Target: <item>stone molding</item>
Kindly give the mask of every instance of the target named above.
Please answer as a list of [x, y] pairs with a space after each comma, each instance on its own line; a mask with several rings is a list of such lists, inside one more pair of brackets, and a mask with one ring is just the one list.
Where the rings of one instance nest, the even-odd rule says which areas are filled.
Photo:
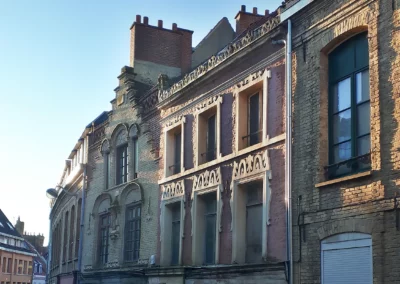
[[255, 81], [259, 81], [263, 79], [263, 75], [265, 71], [265, 68], [251, 74], [247, 77], [238, 83], [235, 86], [238, 91], [240, 91], [245, 88], [247, 88], [247, 85], [252, 82]]
[[185, 116], [181, 115], [174, 117], [165, 122], [163, 126], [165, 127], [163, 128], [168, 128], [168, 129], [172, 128], [181, 123], [185, 123], [186, 119], [185, 120]]
[[246, 35], [240, 38], [220, 51], [217, 55], [210, 58], [204, 63], [191, 72], [187, 74], [179, 81], [172, 85], [170, 89], [164, 90], [159, 90], [158, 97], [159, 102], [162, 102], [181, 90], [222, 63], [232, 56], [268, 33], [280, 24], [280, 17], [276, 16], [268, 20], [267, 22], [253, 30], [249, 31]]
[[250, 155], [242, 159], [238, 162], [235, 161], [234, 164], [232, 180], [231, 187], [232, 189], [233, 181], [240, 179], [256, 174], [264, 172], [270, 169], [270, 163], [269, 159], [268, 150], [266, 150], [262, 153], [259, 153], [254, 155]]
[[192, 198], [193, 200], [193, 195], [195, 191], [201, 190], [206, 188], [213, 187], [220, 185], [221, 181], [221, 178], [220, 167], [210, 171], [208, 170], [194, 177], [194, 180], [192, 194]]
[[[337, 220], [329, 223], [325, 223], [325, 224], [318, 228], [317, 233], [320, 240], [322, 240], [333, 235], [342, 233], [355, 232], [361, 233], [372, 234], [374, 230], [374, 223], [372, 219], [368, 219], [352, 218], [353, 219]], [[380, 231], [384, 228], [379, 228], [383, 225], [378, 225], [378, 231]]]
[[185, 192], [184, 180], [179, 180], [179, 181], [167, 184], [162, 186], [162, 194], [161, 198], [163, 201], [178, 197], [184, 196]]
[[223, 97], [222, 95], [216, 95], [207, 99], [200, 103], [195, 106], [196, 112], [200, 113], [215, 105], [219, 104], [217, 103], [222, 103]]

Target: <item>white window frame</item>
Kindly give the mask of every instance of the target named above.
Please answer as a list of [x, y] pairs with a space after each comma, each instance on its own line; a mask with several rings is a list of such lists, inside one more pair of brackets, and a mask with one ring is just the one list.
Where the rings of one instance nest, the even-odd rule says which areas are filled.
[[[245, 262], [246, 247], [245, 236], [246, 228], [242, 225], [247, 223], [241, 219], [245, 218], [245, 214], [243, 212], [239, 212], [238, 205], [239, 202], [246, 202], [239, 198], [239, 190], [245, 190], [240, 188], [241, 185], [245, 185], [251, 182], [259, 180], [263, 180], [262, 201], [263, 199], [262, 218], [262, 257], [265, 261], [267, 258], [267, 243], [268, 235], [267, 226], [269, 225], [270, 213], [271, 191], [271, 186], [270, 181], [272, 177], [269, 160], [268, 150], [264, 150], [264, 152], [256, 155], [250, 155], [239, 162], [235, 162], [233, 172], [231, 186], [232, 193], [231, 198], [232, 222], [231, 226], [232, 236], [232, 263], [244, 264]], [[259, 167], [253, 166], [258, 163]]]
[[[196, 131], [195, 148], [197, 153], [195, 154], [196, 160], [196, 167], [221, 159], [221, 144], [220, 140], [221, 132], [221, 107], [223, 99], [223, 95], [210, 98], [206, 103], [200, 105], [197, 110], [195, 114], [196, 127]], [[212, 108], [216, 108], [216, 139], [216, 158], [212, 161], [208, 161], [204, 163], [200, 163], [201, 159], [201, 151], [199, 146], [201, 142], [207, 144], [207, 138], [204, 139], [205, 136], [204, 133], [202, 134], [199, 126], [201, 117], [204, 113], [210, 110]], [[206, 106], [203, 105], [206, 104]]]
[[[236, 110], [236, 116], [235, 125], [236, 134], [235, 151], [240, 153], [241, 151], [245, 151], [249, 149], [257, 148], [258, 146], [267, 144], [269, 138], [267, 134], [267, 124], [268, 96], [268, 79], [271, 78], [270, 70], [261, 70], [262, 74], [259, 76], [259, 72], [251, 75], [243, 81], [243, 83], [238, 85], [235, 90], [234, 94], [235, 98]], [[244, 146], [242, 137], [243, 131], [244, 126], [247, 130], [248, 122], [248, 98], [256, 93], [260, 92], [262, 96], [262, 136], [261, 141], [257, 144], [250, 146]], [[246, 105], [241, 105], [240, 103], [242, 95], [246, 97]], [[242, 117], [244, 116], [243, 111], [244, 107], [246, 109], [247, 117]]]
[[192, 265], [203, 265], [204, 256], [204, 252], [203, 245], [201, 241], [203, 238], [199, 235], [204, 233], [198, 230], [198, 218], [202, 218], [205, 216], [199, 216], [198, 211], [198, 196], [213, 192], [216, 192], [217, 209], [216, 216], [216, 228], [215, 251], [215, 264], [219, 264], [219, 257], [220, 235], [221, 230], [222, 200], [221, 195], [223, 191], [223, 187], [221, 180], [220, 167], [212, 171], [206, 171], [195, 178], [193, 186], [191, 198], [192, 202], [191, 212], [192, 220]]
[[[184, 127], [186, 122], [186, 118], [184, 116], [175, 122], [169, 125], [164, 127], [164, 177], [166, 178], [172, 176], [181, 174], [185, 171], [184, 164], [184, 148], [185, 134]], [[174, 174], [170, 169], [171, 163], [174, 159], [175, 150], [173, 149], [174, 145], [173, 141], [172, 144], [168, 136], [178, 128], [182, 129], [181, 130], [181, 166], [179, 174]]]
[[160, 237], [161, 247], [160, 264], [163, 266], [167, 266], [171, 265], [171, 240], [172, 236], [171, 227], [171, 214], [169, 211], [168, 206], [171, 206], [173, 204], [180, 203], [180, 233], [178, 237], [180, 238], [179, 243], [179, 258], [178, 265], [182, 265], [182, 249], [184, 234], [185, 210], [185, 191], [184, 180], [180, 180], [175, 183], [173, 183], [162, 185], [161, 207], [160, 226]]

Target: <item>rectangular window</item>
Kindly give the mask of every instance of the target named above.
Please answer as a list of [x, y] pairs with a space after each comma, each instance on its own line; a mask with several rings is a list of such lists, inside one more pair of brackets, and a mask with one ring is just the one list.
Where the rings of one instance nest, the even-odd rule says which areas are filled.
[[100, 223], [99, 238], [99, 250], [100, 262], [101, 264], [105, 264], [108, 262], [108, 258], [109, 238], [110, 216], [109, 213], [101, 216], [99, 221]]
[[263, 207], [262, 200], [262, 186], [263, 186], [261, 181], [257, 181], [248, 184], [246, 190], [246, 246], [245, 263], [262, 263], [262, 208]]
[[13, 270], [14, 274], [17, 274], [17, 259], [14, 259], [14, 272]]
[[131, 261], [135, 261], [139, 259], [140, 242], [141, 222], [140, 224], [141, 216], [141, 205], [137, 205], [132, 207], [128, 207], [126, 213], [125, 239], [125, 257], [126, 261], [130, 262]]
[[2, 272], [5, 273], [6, 271], [6, 259], [7, 258], [3, 257], [2, 266]]
[[26, 276], [27, 272], [27, 261], [24, 261], [23, 271], [23, 275], [24, 273]]
[[180, 173], [181, 171], [181, 132], [177, 132], [179, 133], [175, 133], [174, 138], [174, 161], [173, 170], [174, 174]]
[[82, 203], [82, 199], [79, 199], [78, 203], [76, 228], [76, 232], [75, 239], [76, 237], [75, 246], [75, 256], [77, 259], [78, 255], [79, 247], [80, 235], [81, 223], [81, 215]]
[[119, 146], [117, 149], [117, 184], [127, 183], [128, 171], [128, 146], [126, 143], [125, 145]]
[[7, 267], [7, 273], [12, 273], [12, 258], [8, 258]]
[[29, 261], [28, 266], [28, 275], [32, 275], [32, 263], [33, 262]]
[[139, 156], [138, 143], [138, 139], [136, 138], [132, 140], [133, 142], [133, 156], [134, 162], [133, 160], [134, 166], [134, 178], [136, 179], [138, 175], [138, 171], [139, 163], [138, 164]]
[[172, 226], [171, 247], [171, 265], [178, 265], [179, 263], [180, 240], [181, 212], [181, 203], [179, 202], [171, 206], [172, 220]]
[[22, 274], [23, 270], [22, 271], [23, 267], [23, 261], [21, 260], [19, 260], [18, 273], [18, 274]]
[[260, 100], [261, 97], [259, 93], [257, 93], [249, 97], [248, 108], [248, 137], [247, 135], [248, 145], [251, 146], [261, 142], [261, 129], [260, 127], [261, 123]]
[[216, 115], [214, 114], [208, 118], [207, 125], [207, 151], [206, 153], [207, 161], [211, 161], [215, 159], [216, 157]]
[[215, 256], [216, 242], [215, 244], [216, 236], [216, 215], [217, 209], [216, 192], [208, 193], [201, 197], [203, 201], [205, 206], [204, 215], [205, 233], [204, 243], [205, 241], [204, 248], [205, 246], [204, 255], [204, 264], [215, 264]]

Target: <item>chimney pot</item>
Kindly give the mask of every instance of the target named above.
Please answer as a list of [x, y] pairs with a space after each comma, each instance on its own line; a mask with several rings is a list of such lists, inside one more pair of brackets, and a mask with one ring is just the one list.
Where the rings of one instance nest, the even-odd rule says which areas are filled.
[[162, 20], [158, 20], [158, 26], [159, 28], [163, 28], [163, 21]]
[[146, 15], [143, 19], [143, 23], [144, 25], [148, 25], [148, 18]]
[[265, 11], [265, 16], [268, 16], [269, 14], [269, 10], [267, 8]]
[[175, 31], [177, 30], [177, 25], [178, 24], [174, 23], [172, 25], [172, 30]]
[[253, 14], [256, 15], [257, 15], [257, 7], [253, 7]]
[[141, 23], [141, 15], [136, 15], [136, 23]]
[[246, 6], [245, 5], [241, 5], [241, 12], [246, 12]]

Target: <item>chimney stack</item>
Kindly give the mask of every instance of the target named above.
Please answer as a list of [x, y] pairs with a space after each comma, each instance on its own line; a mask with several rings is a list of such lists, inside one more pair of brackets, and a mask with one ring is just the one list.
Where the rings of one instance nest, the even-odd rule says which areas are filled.
[[253, 23], [264, 17], [263, 15], [259, 15], [257, 7], [254, 7], [252, 13], [246, 12], [246, 7], [245, 5], [241, 5], [241, 9], [237, 14], [235, 18], [236, 20], [236, 36], [240, 35], [241, 34]]
[[140, 15], [136, 15], [136, 23], [139, 23], [140, 25], [141, 21], [141, 16]]
[[269, 10], [267, 8], [265, 11], [265, 16], [269, 16]]
[[[135, 22], [131, 27], [130, 58], [130, 67], [134, 67], [135, 79], [143, 83], [151, 85], [156, 83], [160, 73], [164, 74], [171, 78], [177, 77], [183, 75], [190, 70], [192, 58], [192, 37], [193, 31], [179, 28], [177, 24], [173, 22], [171, 30], [164, 28], [162, 20], [158, 20], [157, 25], [149, 25], [149, 21], [148, 17], [143, 17], [143, 23], [135, 25]], [[136, 23], [140, 22], [140, 14], [136, 18]]]

